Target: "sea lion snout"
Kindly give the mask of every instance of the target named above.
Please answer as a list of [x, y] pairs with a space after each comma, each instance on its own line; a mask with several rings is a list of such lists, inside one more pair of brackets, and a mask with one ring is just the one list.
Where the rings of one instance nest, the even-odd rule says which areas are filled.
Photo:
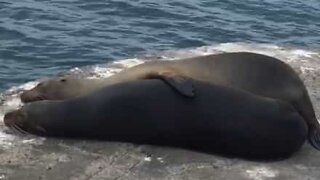
[[17, 124], [21, 124], [24, 121], [26, 114], [21, 112], [21, 110], [14, 110], [16, 111], [12, 111], [5, 114], [4, 119], [4, 124], [9, 127], [13, 127], [17, 125]]
[[21, 100], [23, 103], [27, 103], [35, 101], [43, 100], [45, 99], [43, 95], [39, 92], [34, 89], [31, 89], [33, 90], [23, 92], [20, 96]]
[[44, 128], [43, 128], [36, 123], [32, 120], [31, 119], [26, 112], [24, 108], [6, 113], [4, 117], [4, 123], [7, 127], [11, 128], [20, 132], [20, 133], [27, 134], [30, 132], [35, 133], [40, 135], [41, 133], [45, 132]]

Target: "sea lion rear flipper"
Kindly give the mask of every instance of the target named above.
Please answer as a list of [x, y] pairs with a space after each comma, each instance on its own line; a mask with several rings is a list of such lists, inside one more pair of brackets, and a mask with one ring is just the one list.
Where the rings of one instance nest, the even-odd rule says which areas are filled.
[[310, 144], [316, 149], [320, 151], [320, 125], [318, 120], [317, 120], [313, 106], [307, 91], [305, 88], [303, 91], [302, 97], [298, 95], [299, 96], [295, 95], [293, 97], [297, 96], [296, 97], [296, 99], [300, 99], [293, 104], [298, 111], [304, 119], [308, 126], [308, 136], [307, 138]]
[[314, 127], [316, 128], [311, 128], [309, 129], [309, 133], [308, 137], [309, 141], [313, 147], [317, 149], [318, 150], [320, 150], [320, 127]]
[[147, 79], [157, 79], [157, 78], [162, 80], [179, 93], [185, 96], [190, 97], [194, 97], [194, 87], [192, 83], [189, 78], [181, 75], [176, 74], [173, 72], [152, 72], [154, 73], [150, 73], [144, 78]]

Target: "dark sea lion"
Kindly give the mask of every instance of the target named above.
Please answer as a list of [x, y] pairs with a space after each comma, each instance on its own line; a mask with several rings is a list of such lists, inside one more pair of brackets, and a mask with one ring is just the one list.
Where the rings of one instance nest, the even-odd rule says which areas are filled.
[[246, 91], [215, 85], [205, 82], [191, 80], [195, 90], [194, 98], [188, 98], [177, 91], [174, 91], [161, 80], [138, 80], [107, 86], [91, 94], [72, 99], [64, 100], [39, 101], [27, 104], [20, 109], [6, 114], [3, 120], [6, 126], [45, 136], [55, 136], [102, 139], [112, 141], [120, 141], [147, 144], [173, 146], [214, 153], [220, 153], [248, 158], [280, 158], [290, 156], [300, 148], [306, 139], [307, 135], [307, 125], [301, 116], [289, 103], [279, 100], [255, 95]]
[[[82, 79], [71, 77], [58, 77], [41, 83], [36, 87], [22, 94], [21, 98], [23, 102], [28, 102], [45, 99], [65, 99], [72, 98], [87, 94], [108, 85], [139, 79], [147, 79], [160, 78], [169, 83], [176, 79], [171, 76], [184, 76], [203, 81], [223, 86], [241, 89], [262, 96], [283, 100], [293, 105], [305, 120], [309, 128], [309, 142], [320, 151], [320, 128], [319, 123], [316, 118], [314, 110], [307, 91], [303, 82], [295, 71], [290, 66], [275, 58], [259, 54], [243, 52], [237, 53], [228, 53], [190, 58], [177, 61], [157, 61], [149, 62], [127, 69], [108, 78], [100, 80]], [[173, 88], [177, 90], [181, 89], [180, 85], [176, 86], [171, 82]], [[186, 93], [187, 96], [191, 94]]]

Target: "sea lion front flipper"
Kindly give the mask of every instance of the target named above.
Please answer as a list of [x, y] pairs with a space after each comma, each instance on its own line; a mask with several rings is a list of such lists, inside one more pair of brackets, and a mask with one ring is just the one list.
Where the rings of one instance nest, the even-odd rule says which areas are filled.
[[189, 78], [175, 73], [173, 72], [169, 72], [165, 71], [167, 72], [156, 72], [148, 73], [146, 77], [143, 78], [148, 79], [160, 79], [162, 80], [179, 93], [185, 96], [190, 97], [194, 97], [195, 93], [194, 92], [194, 87], [192, 83]]

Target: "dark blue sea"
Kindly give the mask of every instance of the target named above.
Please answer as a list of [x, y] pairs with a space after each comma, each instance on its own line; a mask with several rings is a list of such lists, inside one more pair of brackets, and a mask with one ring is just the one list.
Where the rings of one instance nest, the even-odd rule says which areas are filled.
[[33, 80], [63, 72], [72, 68], [111, 62], [157, 52], [196, 48], [204, 46], [216, 46], [235, 42], [273, 45], [279, 47], [293, 47], [312, 50], [318, 52], [320, 48], [320, 0], [315, 0], [0, 0], [0, 92], [9, 88]]

